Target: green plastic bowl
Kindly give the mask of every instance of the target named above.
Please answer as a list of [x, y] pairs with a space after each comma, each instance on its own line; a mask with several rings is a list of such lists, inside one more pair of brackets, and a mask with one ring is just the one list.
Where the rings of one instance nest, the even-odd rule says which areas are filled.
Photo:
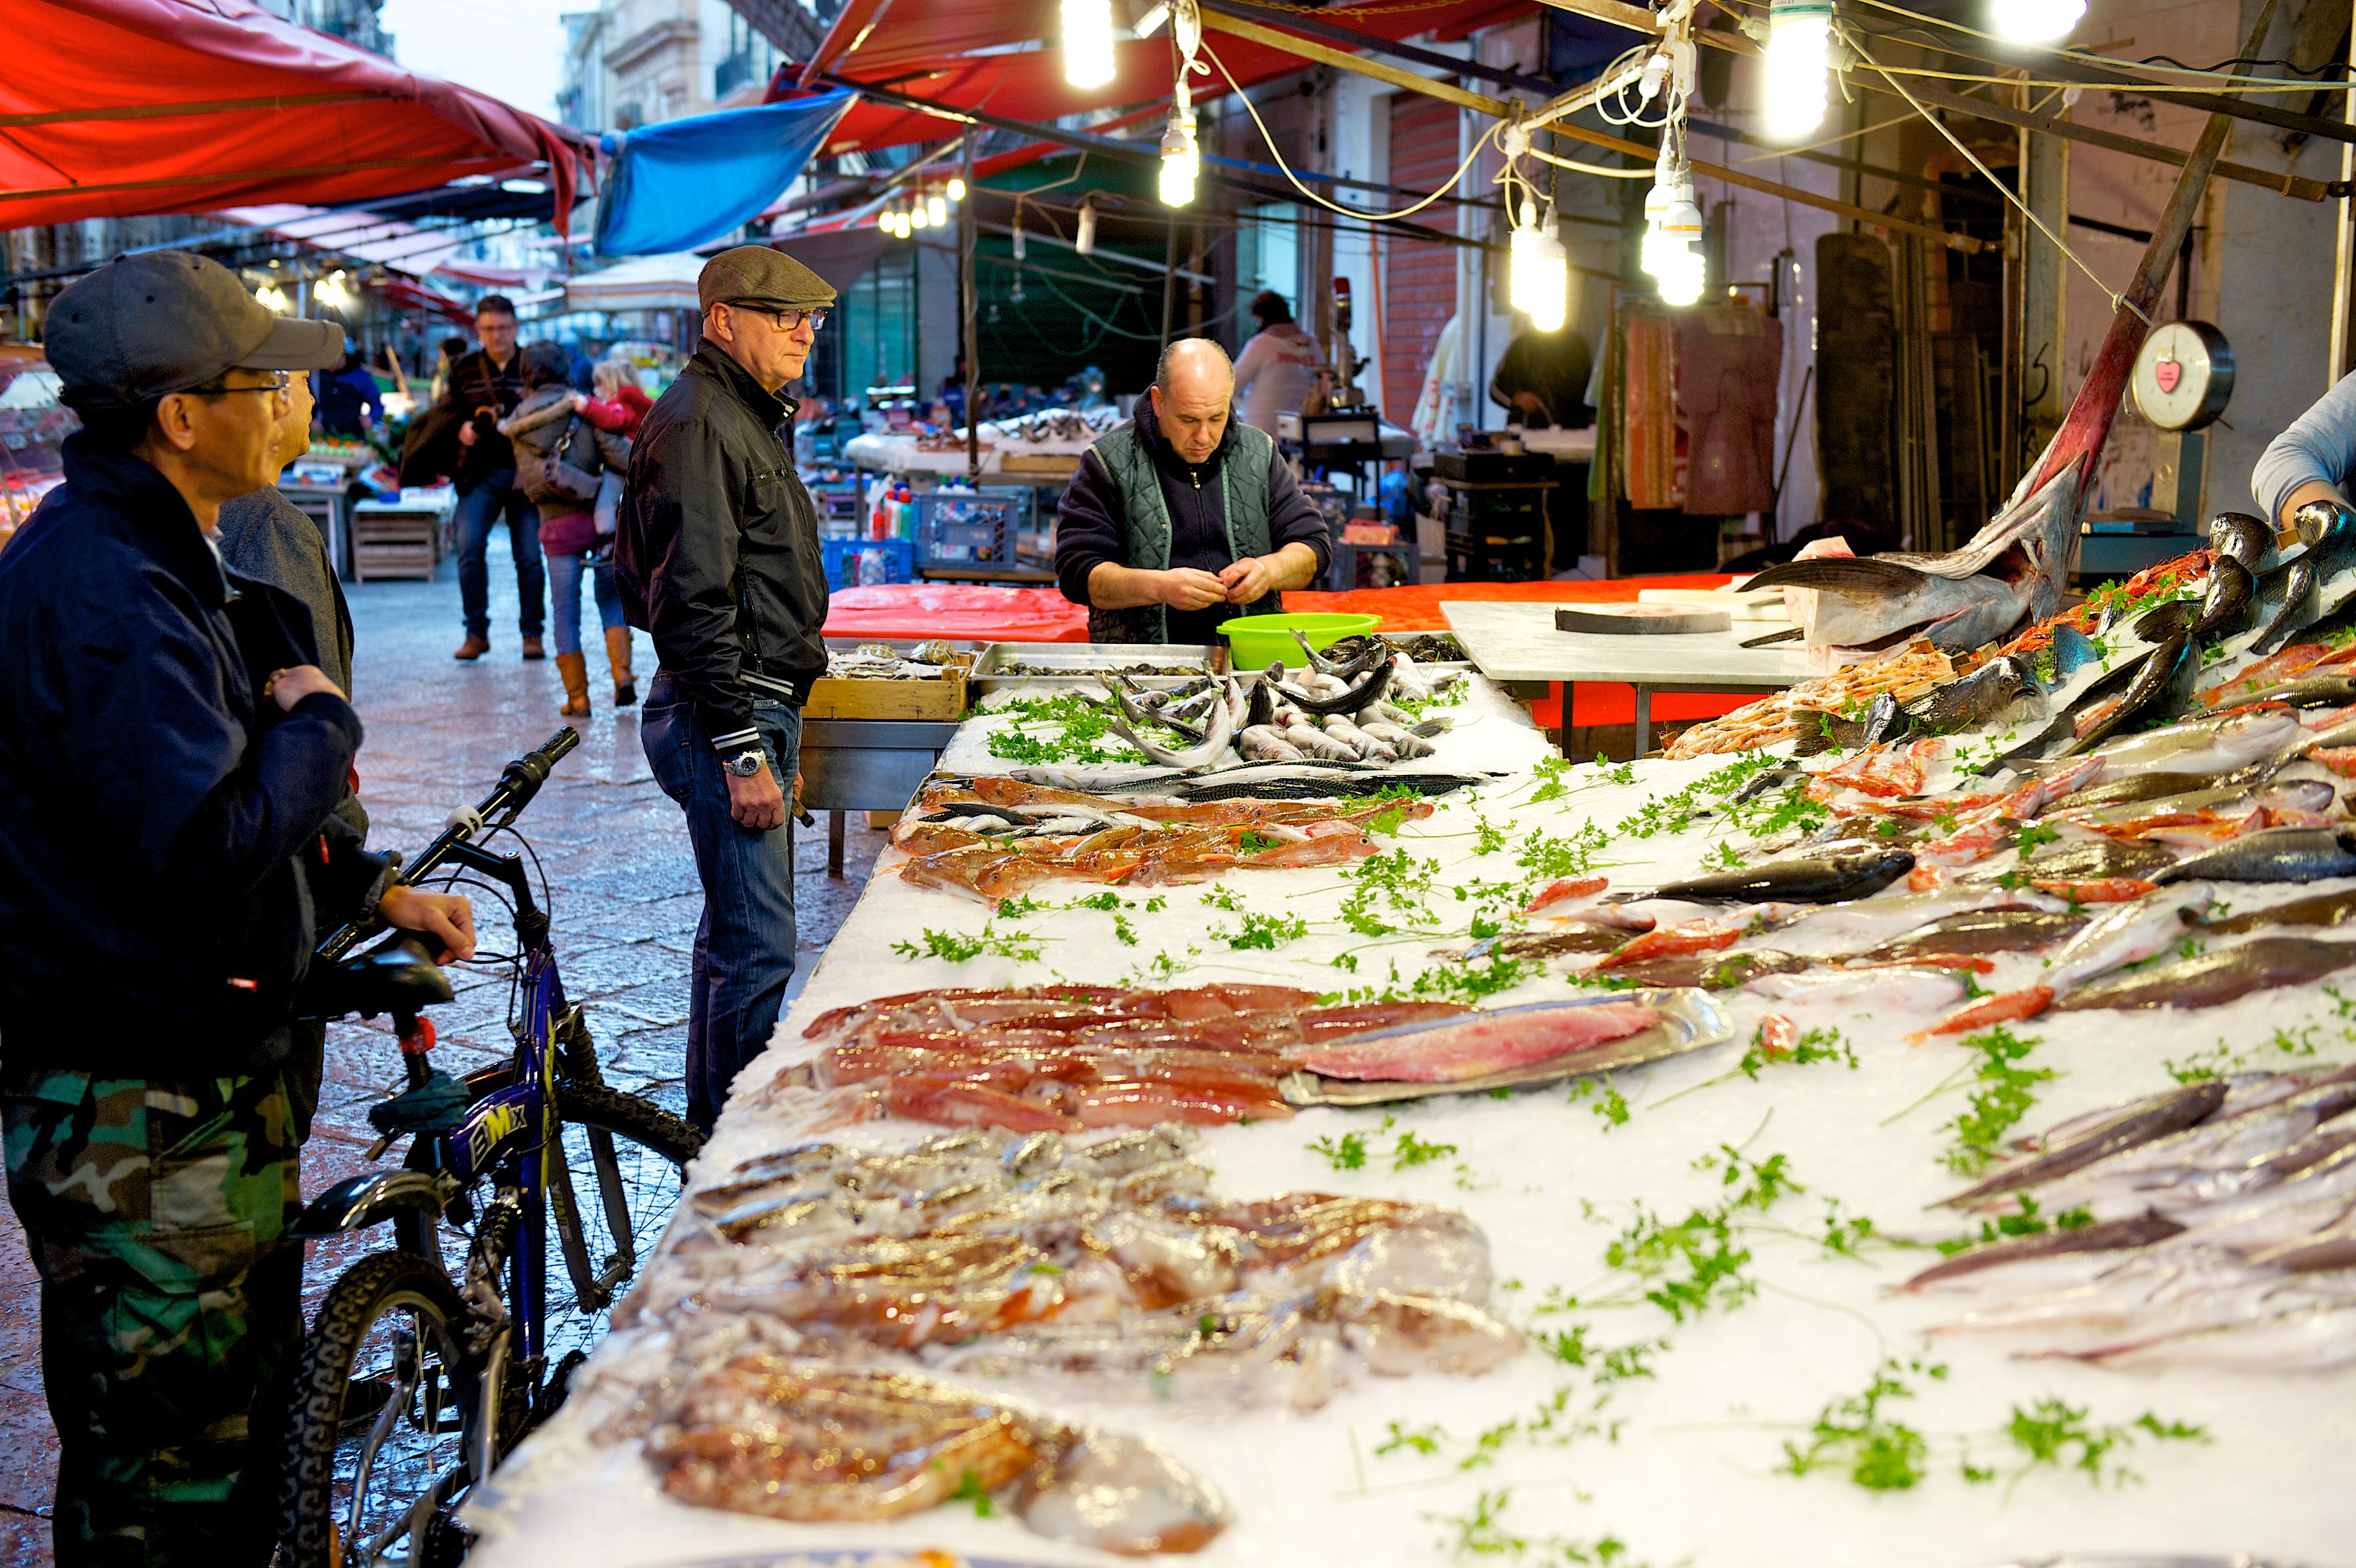
[[1230, 669], [1238, 672], [1263, 671], [1271, 663], [1280, 661], [1293, 668], [1304, 662], [1291, 632], [1299, 630], [1313, 649], [1321, 650], [1337, 640], [1373, 632], [1381, 620], [1377, 616], [1332, 613], [1301, 613], [1233, 617], [1218, 628], [1230, 643]]

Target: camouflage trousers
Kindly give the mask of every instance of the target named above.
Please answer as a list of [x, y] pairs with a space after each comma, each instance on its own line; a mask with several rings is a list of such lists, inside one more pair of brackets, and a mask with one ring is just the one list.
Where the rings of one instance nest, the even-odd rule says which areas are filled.
[[25, 1228], [41, 1282], [42, 1373], [61, 1449], [52, 1530], [59, 1568], [215, 1564], [262, 1568], [273, 1550], [290, 1352], [300, 1335], [301, 1248], [281, 1242], [299, 1201], [295, 1155], [280, 1075], [165, 1081], [41, 1069], [0, 1078], [0, 1114], [9, 1197]]

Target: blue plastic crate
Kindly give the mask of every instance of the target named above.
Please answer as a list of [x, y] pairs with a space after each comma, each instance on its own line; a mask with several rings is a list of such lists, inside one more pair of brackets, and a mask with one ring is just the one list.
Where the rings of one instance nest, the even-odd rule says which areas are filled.
[[934, 491], [916, 496], [916, 535], [926, 566], [1010, 566], [1015, 564], [1019, 537], [1028, 516], [1030, 498], [1027, 492], [1019, 497], [1001, 491]]
[[909, 583], [914, 579], [916, 546], [911, 541], [822, 538], [824, 573], [830, 591], [856, 586]]

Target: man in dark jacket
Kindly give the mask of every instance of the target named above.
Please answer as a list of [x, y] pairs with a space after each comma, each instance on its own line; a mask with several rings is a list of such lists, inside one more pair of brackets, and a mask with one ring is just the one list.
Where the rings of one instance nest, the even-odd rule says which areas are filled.
[[400, 888], [332, 814], [362, 735], [359, 719], [312, 656], [299, 608], [273, 589], [225, 572], [211, 537], [221, 503], [272, 478], [290, 374], [336, 360], [339, 328], [276, 318], [219, 263], [183, 252], [118, 259], [63, 291], [47, 317], [47, 353], [85, 427], [63, 446], [66, 478], [1, 558], [0, 763], [0, 1130], [8, 1188], [40, 1274], [44, 1383], [61, 1443], [52, 1541], [59, 1564], [262, 1564], [272, 1555], [285, 1357], [299, 1333], [300, 1250], [280, 1244], [299, 1194], [280, 1068], [319, 920], [377, 912], [471, 952], [466, 902]]
[[793, 872], [785, 779], [797, 779], [801, 708], [827, 660], [820, 634], [829, 606], [814, 504], [796, 473], [787, 427], [797, 405], [780, 391], [800, 373], [835, 291], [809, 269], [776, 250], [746, 245], [712, 257], [699, 276], [703, 336], [693, 357], [647, 415], [635, 440], [615, 545], [616, 579], [629, 622], [652, 633], [659, 663], [643, 711], [641, 740], [659, 783], [683, 809], [707, 901], [694, 951], [686, 1071], [688, 1120], [709, 1131], [739, 1069], [766, 1047], [795, 966]]
[[487, 295], [478, 302], [476, 323], [481, 347], [453, 360], [442, 411], [455, 422], [457, 571], [466, 637], [453, 657], [469, 662], [490, 651], [487, 546], [493, 528], [505, 518], [517, 576], [521, 657], [527, 660], [541, 660], [545, 573], [539, 540], [539, 511], [516, 484], [516, 459], [511, 444], [496, 427], [524, 397], [515, 306], [504, 295]]
[[1209, 644], [1231, 615], [1279, 612], [1282, 589], [1307, 587], [1322, 576], [1331, 558], [1331, 537], [1323, 515], [1301, 490], [1266, 433], [1232, 418], [1235, 372], [1223, 349], [1208, 339], [1184, 338], [1164, 349], [1149, 398], [1133, 415], [1091, 446], [1060, 502], [1055, 535], [1057, 585], [1067, 600], [1088, 607], [1091, 641]]

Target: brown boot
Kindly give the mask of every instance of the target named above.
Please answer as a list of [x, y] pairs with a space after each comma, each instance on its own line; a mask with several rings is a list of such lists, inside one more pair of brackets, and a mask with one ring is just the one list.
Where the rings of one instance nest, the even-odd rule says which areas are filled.
[[537, 661], [545, 658], [545, 650], [542, 639], [536, 635], [527, 635], [521, 639], [521, 659], [527, 661]]
[[566, 702], [559, 711], [562, 716], [587, 716], [592, 711], [588, 696], [585, 655], [579, 652], [557, 654], [555, 662], [566, 693]]
[[490, 650], [491, 644], [486, 636], [469, 633], [453, 656], [456, 660], [470, 661], [479, 659]]
[[629, 628], [606, 628], [605, 636], [615, 687], [615, 703], [617, 708], [634, 705], [637, 700], [632, 667], [632, 641]]

